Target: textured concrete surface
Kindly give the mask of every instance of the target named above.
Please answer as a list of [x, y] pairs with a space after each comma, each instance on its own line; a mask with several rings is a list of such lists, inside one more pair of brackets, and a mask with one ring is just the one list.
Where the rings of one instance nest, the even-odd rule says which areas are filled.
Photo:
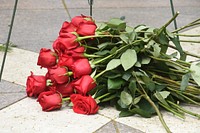
[[0, 83], [0, 109], [2, 109], [22, 99], [25, 97], [26, 97], [25, 90], [23, 86], [15, 84], [12, 83], [4, 80], [3, 79]]
[[[41, 111], [41, 107], [36, 101], [36, 99], [26, 98], [25, 90], [26, 78], [30, 75], [30, 71], [33, 71], [37, 75], [46, 73], [46, 69], [41, 69], [36, 65], [38, 53], [41, 47], [51, 48], [52, 42], [57, 38], [58, 32], [62, 24], [62, 22], [69, 19], [64, 9], [61, 1], [53, 0], [19, 0], [18, 8], [11, 38], [11, 41], [19, 47], [14, 49], [8, 54], [3, 75], [3, 80], [0, 84], [0, 133], [21, 132], [28, 132], [33, 133], [42, 132], [46, 132], [50, 133], [55, 131], [59, 133], [66, 132], [81, 133], [90, 133], [94, 132], [101, 133], [107, 132], [128, 133], [140, 133], [144, 132], [149, 133], [164, 133], [165, 131], [157, 117], [152, 117], [151, 119], [147, 119], [136, 116], [123, 118], [118, 117], [119, 112], [113, 108], [107, 107], [99, 111], [98, 115], [87, 116], [75, 114], [70, 108], [64, 108], [60, 111], [55, 111], [47, 113]], [[171, 13], [169, 0], [139, 0], [141, 1], [133, 0], [94, 0], [93, 11], [93, 16], [96, 21], [106, 21], [111, 18], [125, 16], [129, 25], [134, 26], [140, 24], [144, 24], [159, 27], [172, 17]], [[200, 0], [192, 0], [188, 1], [184, 0], [174, 0], [175, 9], [181, 12], [177, 20], [179, 27], [184, 25], [200, 17]], [[186, 116], [186, 120], [182, 120], [168, 113], [164, 112], [164, 117], [171, 130], [175, 133], [198, 133], [200, 130], [200, 121], [190, 116]], [[15, 0], [0, 0], [0, 43], [5, 43], [6, 40], [12, 12]], [[72, 17], [81, 14], [89, 15], [89, 6], [86, 0], [66, 0], [69, 11]], [[193, 52], [199, 54], [200, 45], [192, 43], [182, 43], [184, 50]], [[186, 108], [199, 114], [200, 108], [195, 106], [189, 106], [185, 105]], [[200, 27], [187, 31], [188, 34], [200, 34]], [[3, 56], [3, 52], [0, 52], [0, 63]], [[169, 25], [169, 29], [173, 30], [173, 25]], [[200, 40], [199, 38], [191, 38], [195, 40]], [[188, 58], [188, 60], [193, 60], [193, 58]]]

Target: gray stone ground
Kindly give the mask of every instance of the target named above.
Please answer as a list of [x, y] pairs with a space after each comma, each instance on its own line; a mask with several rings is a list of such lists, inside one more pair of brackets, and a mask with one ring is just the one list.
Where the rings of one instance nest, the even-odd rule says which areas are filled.
[[[14, 24], [11, 40], [17, 47], [23, 49], [36, 52], [40, 52], [39, 51], [41, 47], [51, 48], [52, 43], [57, 37], [58, 33], [63, 21], [69, 20], [69, 16], [66, 13], [63, 7], [61, 0], [19, 0], [18, 7]], [[126, 20], [130, 26], [135, 26], [139, 24], [144, 24], [157, 27], [161, 26], [171, 18], [170, 2], [166, 0], [123, 0], [94, 0], [93, 11], [93, 16], [96, 21], [106, 21], [114, 17], [118, 17], [125, 16]], [[187, 24], [192, 21], [200, 17], [200, 0], [174, 0], [174, 5], [176, 10], [181, 12], [177, 20], [179, 28], [180, 27]], [[25, 87], [12, 83], [3, 80], [0, 83], [0, 110], [22, 99], [26, 96], [25, 91], [24, 92]], [[7, 38], [11, 16], [15, 0], [0, 0], [0, 43], [5, 43]], [[67, 5], [70, 13], [72, 17], [80, 14], [89, 15], [89, 8], [87, 0], [66, 0]], [[136, 130], [123, 124], [110, 122], [104, 126], [100, 129], [96, 131], [98, 133], [103, 132], [107, 132], [109, 133], [114, 132], [141, 133], [141, 131]], [[173, 30], [173, 25], [170, 25], [168, 29]]]

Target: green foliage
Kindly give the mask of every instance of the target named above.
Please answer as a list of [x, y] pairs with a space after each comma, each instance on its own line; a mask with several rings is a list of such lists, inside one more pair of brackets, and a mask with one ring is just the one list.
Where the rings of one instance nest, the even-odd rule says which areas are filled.
[[[92, 36], [93, 39], [84, 40], [93, 47], [97, 48], [94, 50], [86, 49], [86, 53], [89, 52], [96, 55], [101, 55], [101, 57], [96, 57], [90, 58], [91, 63], [95, 65], [94, 69], [99, 78], [96, 81], [97, 85], [96, 90], [89, 94], [94, 94], [96, 99], [100, 98], [99, 102], [108, 102], [120, 111], [119, 117], [131, 116], [136, 114], [146, 118], [148, 118], [156, 114], [162, 119], [162, 116], [159, 111], [161, 107], [172, 113], [183, 118], [185, 112], [181, 111], [175, 106], [171, 103], [177, 104], [177, 102], [182, 102], [193, 103], [199, 106], [200, 98], [200, 63], [189, 63], [184, 60], [186, 54], [183, 50], [177, 37], [176, 33], [171, 32], [166, 29], [166, 25], [160, 28], [156, 28], [144, 25], [139, 25], [135, 27], [127, 26], [123, 20], [119, 19], [112, 19], [109, 21], [104, 23], [98, 24], [97, 35]], [[177, 51], [171, 54], [166, 54], [169, 47], [173, 48]], [[181, 56], [180, 60], [177, 58], [178, 52]], [[168, 42], [173, 42], [174, 46], [173, 46]]]

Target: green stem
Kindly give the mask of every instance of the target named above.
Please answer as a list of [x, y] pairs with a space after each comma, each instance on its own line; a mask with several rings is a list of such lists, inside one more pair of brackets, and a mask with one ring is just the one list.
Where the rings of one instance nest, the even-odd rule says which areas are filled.
[[192, 103], [200, 106], [200, 103], [197, 102], [186, 96], [180, 93], [178, 94], [187, 100]]
[[[186, 51], [183, 51], [185, 54], [193, 57], [200, 58], [200, 56]], [[169, 47], [174, 49], [177, 50], [177, 48], [175, 46], [169, 45]]]
[[165, 129], [168, 133], [172, 133], [171, 132], [169, 128], [163, 118], [161, 113], [158, 108], [155, 104], [149, 97], [149, 96], [145, 94], [141, 95], [148, 101], [155, 110], [161, 122]]
[[191, 22], [193, 23], [189, 23], [189, 24], [179, 28], [173, 31], [172, 33], [175, 33], [187, 28], [197, 25], [199, 25], [200, 23], [198, 23], [194, 22], [195, 23]]
[[168, 107], [160, 102], [158, 103], [164, 108], [172, 113], [177, 116], [183, 119], [185, 119], [185, 118], [184, 114], [180, 114], [180, 112], [178, 113], [174, 110]]
[[106, 94], [100, 96], [95, 99], [99, 100], [109, 95], [110, 95], [110, 93], [106, 93]]
[[[172, 84], [177, 85], [177, 87], [180, 87], [180, 83], [170, 79], [160, 76], [156, 75], [153, 75], [152, 78], [157, 79], [159, 79], [166, 83], [167, 83], [171, 85]], [[199, 94], [200, 94], [200, 89], [196, 88], [192, 86], [187, 86], [186, 91], [190, 92], [191, 94], [192, 92], [196, 94], [196, 93]]]
[[178, 40], [181, 42], [185, 42], [196, 43], [200, 43], [200, 41], [188, 40]]
[[171, 60], [167, 59], [159, 58], [153, 56], [149, 56], [152, 58], [156, 60], [161, 61], [167, 62], [178, 66], [179, 67], [189, 71], [190, 72], [192, 71], [190, 69], [179, 64]]
[[70, 97], [65, 97], [67, 98], [62, 98], [63, 103], [65, 101], [69, 101], [70, 99]]
[[102, 71], [92, 78], [96, 81], [96, 79], [106, 72], [108, 70], [104, 70]]
[[136, 75], [134, 75], [136, 79], [136, 81], [137, 81], [139, 85], [142, 90], [141, 92], [138, 88], [137, 90], [150, 104], [155, 110], [159, 118], [159, 119], [161, 122], [163, 126], [167, 132], [167, 133], [171, 133], [171, 132], [169, 128], [163, 118], [161, 113], [158, 108], [155, 104], [150, 98], [142, 86], [138, 80]]
[[77, 37], [76, 41], [80, 42], [82, 40], [88, 39], [102, 37], [100, 38], [105, 37], [120, 37], [117, 35], [91, 35], [93, 36], [89, 36]]
[[196, 95], [183, 91], [177, 90], [170, 87], [167, 87], [167, 89], [173, 91], [177, 93], [182, 93], [189, 96], [199, 100], [200, 102], [200, 97]]
[[115, 55], [119, 52], [125, 48], [129, 47], [129, 46], [137, 43], [143, 41], [141, 40], [137, 40], [135, 41], [131, 44], [129, 45], [125, 45], [120, 48], [114, 52], [114, 53], [107, 56], [95, 62], [92, 63], [95, 65], [104, 61], [110, 58]]
[[187, 37], [200, 37], [200, 35], [193, 35], [189, 34], [191, 35], [187, 34], [176, 34], [175, 32], [175, 35]]
[[167, 101], [168, 103], [180, 110], [186, 113], [196, 117], [199, 119], [200, 119], [200, 115], [196, 113], [194, 113], [185, 109], [174, 103], [168, 100]]
[[82, 44], [80, 44], [80, 46], [84, 46], [83, 47], [95, 50], [99, 50], [99, 48], [86, 45]]
[[65, 76], [69, 76], [73, 75], [73, 72], [72, 71], [68, 71], [65, 75]]
[[162, 32], [167, 26], [171, 24], [172, 20], [173, 22], [179, 14], [179, 12], [176, 12], [174, 16], [165, 24], [162, 26], [160, 31], [159, 31], [158, 35], [162, 33]]
[[83, 53], [84, 57], [89, 58], [102, 57], [101, 55], [96, 55], [84, 53], [84, 55]]

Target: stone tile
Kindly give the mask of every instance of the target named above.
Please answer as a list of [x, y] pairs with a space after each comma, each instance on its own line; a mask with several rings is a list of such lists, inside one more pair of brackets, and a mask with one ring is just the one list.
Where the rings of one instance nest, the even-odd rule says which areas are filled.
[[22, 99], [26, 97], [25, 90], [25, 88], [23, 86], [12, 83], [2, 80], [0, 83], [0, 109], [2, 109]]
[[118, 122], [112, 121], [108, 123], [93, 133], [145, 133], [141, 131], [128, 126], [120, 123]]
[[24, 132], [35, 133], [39, 132], [46, 133], [56, 133], [54, 132], [63, 133], [69, 132], [72, 133], [91, 133], [95, 131], [110, 121], [111, 120], [107, 118], [97, 114], [95, 115], [83, 115], [74, 113], [72, 109], [68, 108], [62, 108], [61, 110], [49, 112], [43, 112], [40, 106], [36, 101], [36, 99], [26, 98], [2, 110], [0, 110], [0, 118], [4, 121], [0, 121], [0, 132], [2, 133], [19, 132]]
[[[10, 82], [25, 86], [26, 84], [27, 77], [30, 75], [30, 71], [31, 71], [36, 75], [43, 75], [45, 74], [47, 70], [45, 69], [40, 69], [40, 68], [37, 64], [38, 53], [36, 53], [20, 49], [16, 48], [12, 48], [12, 51], [7, 54], [6, 60], [3, 73], [2, 79], [3, 79]], [[0, 57], [3, 57], [3, 52], [0, 52]], [[1, 63], [0, 65], [1, 67]]]
[[101, 115], [111, 119], [115, 119], [119, 117], [119, 113], [121, 113], [114, 108], [115, 107], [105, 106], [107, 107], [102, 107], [104, 108], [100, 109], [98, 113]]

